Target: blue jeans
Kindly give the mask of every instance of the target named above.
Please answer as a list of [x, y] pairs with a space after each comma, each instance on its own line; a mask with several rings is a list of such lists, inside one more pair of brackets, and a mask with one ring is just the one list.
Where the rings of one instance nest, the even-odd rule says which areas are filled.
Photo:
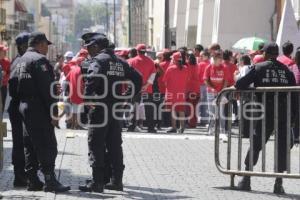
[[[209, 129], [209, 133], [213, 133], [214, 131], [215, 122], [216, 114], [216, 107], [215, 100], [217, 96], [217, 94], [213, 93], [207, 93], [208, 106], [209, 114], [210, 124]], [[221, 134], [225, 129], [225, 119], [224, 119], [221, 117], [220, 120], [220, 124]], [[224, 113], [224, 105], [221, 104], [220, 112], [221, 116], [225, 116]]]
[[200, 101], [201, 105], [199, 110], [200, 114], [199, 116], [201, 117], [201, 123], [206, 124], [210, 123], [209, 122], [208, 117], [209, 117], [208, 112], [208, 106], [207, 102], [208, 104], [207, 97], [207, 89], [206, 85], [201, 85], [200, 90]]

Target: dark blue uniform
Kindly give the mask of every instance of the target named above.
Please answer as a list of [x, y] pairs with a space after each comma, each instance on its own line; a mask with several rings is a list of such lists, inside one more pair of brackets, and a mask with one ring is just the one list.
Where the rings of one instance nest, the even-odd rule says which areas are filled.
[[[11, 98], [8, 109], [9, 117], [11, 123], [12, 129], [13, 144], [12, 155], [12, 164], [14, 165], [14, 169], [15, 173], [19, 173], [24, 171], [25, 167], [25, 155], [26, 153], [27, 157], [26, 168], [28, 173], [36, 173], [36, 171], [38, 168], [38, 163], [35, 152], [31, 144], [30, 140], [23, 124], [22, 116], [19, 110], [20, 100], [18, 96], [18, 76], [17, 72], [18, 70], [17, 66], [21, 59], [19, 54], [13, 61], [11, 67], [11, 72], [9, 82], [9, 93]], [[25, 150], [25, 154], [24, 153], [24, 143], [27, 143]], [[34, 172], [29, 171], [34, 169]]]
[[[127, 62], [122, 60], [114, 55], [113, 51], [109, 49], [104, 49], [95, 57], [90, 62], [90, 66], [88, 70], [88, 76], [86, 80], [85, 95], [86, 97], [90, 96], [95, 97], [102, 95], [106, 89], [107, 93], [103, 98], [98, 98], [95, 100], [87, 100], [105, 105], [106, 109], [101, 106], [96, 106], [89, 111], [89, 125], [97, 125], [102, 124], [105, 120], [107, 123], [100, 127], [90, 127], [88, 133], [88, 138], [89, 158], [90, 164], [96, 174], [93, 174], [94, 182], [103, 183], [105, 160], [105, 156], [104, 155], [106, 147], [111, 163], [113, 176], [117, 179], [122, 177], [124, 168], [122, 147], [121, 126], [120, 122], [114, 118], [112, 113], [114, 105], [122, 101], [113, 95], [113, 85], [118, 81], [122, 81], [129, 80], [133, 82], [135, 91], [132, 91], [136, 94], [140, 91], [142, 84], [142, 78], [139, 73], [129, 66]], [[115, 93], [121, 96], [122, 94], [122, 85], [118, 84], [115, 88]], [[107, 78], [107, 85], [106, 87], [102, 78], [96, 75], [102, 75]]]
[[54, 173], [55, 161], [57, 154], [57, 143], [54, 131], [54, 128], [51, 122], [52, 119], [50, 111], [53, 106], [53, 115], [57, 115], [57, 107], [52, 105], [56, 104], [56, 99], [50, 95], [51, 85], [54, 81], [54, 75], [53, 68], [45, 56], [37, 52], [31, 47], [30, 47], [24, 55], [20, 59], [17, 66], [18, 82], [18, 95], [20, 102], [20, 111], [22, 115], [27, 132], [31, 140], [31, 144], [24, 144], [29, 150], [27, 157], [31, 157], [34, 152], [30, 151], [33, 147], [36, 151], [38, 159], [40, 163], [41, 169], [44, 174]]
[[[236, 84], [236, 89], [247, 89], [250, 84], [254, 83], [254, 87], [272, 87], [295, 86], [296, 82], [293, 73], [283, 64], [274, 59], [255, 65], [249, 73], [244, 77], [238, 80]], [[279, 139], [278, 152], [278, 172], [282, 172], [286, 170], [286, 153], [287, 117], [286, 109], [287, 107], [287, 101], [286, 94], [280, 93], [278, 98], [278, 135]], [[266, 96], [266, 114], [265, 112], [266, 120], [266, 142], [268, 141], [273, 132], [274, 128], [274, 93], [269, 92]], [[253, 142], [253, 147], [254, 151], [253, 156], [253, 165], [257, 165], [256, 164], [258, 160], [259, 154], [262, 148], [262, 122], [260, 119], [256, 124], [255, 132]], [[250, 149], [245, 160], [246, 170], [249, 170], [250, 164]], [[297, 101], [294, 101], [298, 98], [293, 95], [292, 98], [292, 111], [296, 111]], [[256, 94], [256, 98], [257, 102], [262, 103], [262, 94]], [[297, 114], [293, 112], [293, 117]]]

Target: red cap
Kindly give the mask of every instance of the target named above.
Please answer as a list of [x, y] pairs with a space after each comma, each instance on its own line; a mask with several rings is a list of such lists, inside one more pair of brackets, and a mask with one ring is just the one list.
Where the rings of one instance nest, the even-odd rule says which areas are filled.
[[136, 47], [137, 51], [147, 50], [146, 49], [146, 45], [144, 44], [138, 44]]
[[9, 48], [3, 45], [0, 45], [0, 51], [7, 51], [8, 49]]
[[177, 52], [173, 54], [172, 57], [174, 61], [178, 61], [182, 59], [182, 56], [180, 52]]

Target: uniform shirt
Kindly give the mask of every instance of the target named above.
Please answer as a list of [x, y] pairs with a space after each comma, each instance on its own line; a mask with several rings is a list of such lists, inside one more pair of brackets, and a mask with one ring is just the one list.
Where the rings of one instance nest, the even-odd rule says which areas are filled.
[[[251, 70], [248, 74], [237, 81], [235, 87], [240, 90], [247, 89], [249, 85], [253, 83], [255, 87], [274, 87], [295, 86], [296, 82], [293, 73], [283, 64], [275, 59], [273, 59], [258, 64], [253, 66]], [[278, 123], [286, 123], [287, 98], [287, 95], [284, 93], [280, 93], [278, 99], [278, 114], [280, 122]], [[266, 94], [266, 108], [267, 116], [273, 116], [274, 112], [274, 94], [270, 92]], [[291, 102], [292, 119], [293, 121], [296, 117], [298, 109], [297, 103], [298, 105], [298, 95], [292, 93]], [[258, 102], [262, 102], [262, 94], [259, 93], [255, 95]]]
[[206, 69], [210, 64], [210, 61], [208, 60], [205, 61], [203, 61], [199, 63], [198, 68], [198, 73], [200, 86], [204, 85], [204, 79], [203, 81], [204, 73]]
[[164, 81], [163, 82], [164, 75], [170, 65], [170, 61], [165, 61], [159, 64], [161, 69], [163, 70], [163, 73], [159, 76], [158, 80], [158, 84], [159, 90], [161, 94], [165, 94], [166, 88]]
[[291, 66], [295, 64], [294, 60], [291, 58], [287, 56], [283, 55], [282, 55], [278, 57], [277, 60], [290, 68]]
[[186, 66], [185, 67], [184, 65], [182, 69], [178, 69], [180, 68], [173, 64], [171, 65], [170, 65], [165, 74], [163, 80], [165, 83], [166, 87], [166, 91], [165, 96], [166, 102], [177, 103], [181, 102], [181, 103], [186, 101], [186, 99], [187, 85], [189, 76], [189, 72]]
[[235, 83], [234, 79], [234, 75], [235, 71], [239, 70], [238, 69], [236, 65], [228, 61], [224, 61], [224, 63], [223, 64], [227, 71], [228, 78], [227, 82], [228, 80], [228, 87], [230, 87], [234, 85]]
[[189, 79], [187, 85], [187, 92], [189, 92], [196, 93], [196, 94], [200, 93], [199, 77], [198, 72], [198, 65], [193, 65], [189, 64], [188, 63], [187, 68], [189, 72]]
[[[142, 78], [140, 74], [133, 68], [129, 66], [127, 62], [115, 56], [113, 50], [109, 49], [104, 49], [96, 56], [89, 61], [90, 65], [87, 74], [86, 82], [85, 87], [85, 93], [86, 101], [91, 101], [91, 97], [100, 96], [104, 96], [101, 98], [97, 98], [96, 102], [112, 103], [122, 101], [117, 97], [113, 93], [113, 88], [115, 94], [121, 96], [123, 92], [122, 89], [123, 84], [119, 81], [124, 81], [129, 80], [133, 83], [135, 91], [132, 91], [136, 94], [141, 91], [142, 83]], [[114, 85], [118, 80], [121, 84]], [[103, 94], [108, 93], [105, 95]], [[112, 86], [115, 85], [115, 87]]]
[[19, 105], [18, 90], [18, 78], [17, 69], [17, 65], [20, 60], [21, 56], [19, 55], [17, 55], [15, 59], [13, 59], [11, 66], [11, 70], [10, 77], [8, 82], [8, 86], [9, 94], [11, 98], [9, 104], [8, 112], [9, 111], [13, 111], [13, 105], [17, 106]]
[[[25, 54], [19, 60], [16, 67], [18, 80], [18, 84], [17, 88], [18, 88], [17, 94], [21, 101], [26, 100], [34, 99], [39, 102], [44, 109], [44, 111], [50, 115], [50, 109], [57, 101], [51, 93], [55, 94], [54, 88], [50, 88], [54, 82], [54, 74], [53, 67], [44, 55], [41, 54], [31, 47], [29, 47]], [[57, 107], [54, 107], [54, 114], [57, 114]], [[39, 107], [36, 109], [40, 109]]]
[[[83, 99], [82, 98], [84, 86], [83, 85], [83, 80], [81, 76], [81, 69], [79, 66], [75, 65], [71, 66], [71, 69], [66, 78], [70, 85], [70, 102], [74, 104], [79, 104], [83, 103]], [[79, 83], [81, 84], [78, 84]]]
[[0, 60], [0, 64], [2, 67], [2, 69], [5, 73], [2, 79], [2, 86], [6, 86], [8, 85], [8, 81], [10, 76], [10, 62], [8, 58], [3, 58], [5, 59]]
[[223, 65], [218, 66], [218, 67], [211, 64], [206, 68], [203, 79], [204, 79], [204, 81], [210, 80], [211, 84], [215, 87], [214, 88], [208, 87], [207, 88], [208, 93], [217, 93], [221, 91], [223, 89], [224, 85], [224, 81], [226, 81], [228, 80], [227, 71]]
[[[131, 59], [128, 60], [128, 63], [142, 75], [143, 81], [143, 85], [147, 84], [147, 82], [150, 77], [153, 73], [156, 73], [156, 70], [154, 62], [148, 57], [144, 55], [140, 54], [135, 57]], [[152, 84], [146, 89], [146, 92], [150, 94], [153, 93]]]

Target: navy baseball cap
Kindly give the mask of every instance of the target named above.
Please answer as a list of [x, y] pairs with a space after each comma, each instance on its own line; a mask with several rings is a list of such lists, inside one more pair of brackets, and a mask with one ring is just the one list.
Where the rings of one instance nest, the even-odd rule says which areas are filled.
[[30, 34], [26, 32], [22, 33], [21, 33], [18, 35], [17, 36], [15, 39], [16, 45], [19, 46], [25, 44], [27, 44], [29, 39]]
[[109, 46], [109, 41], [106, 36], [107, 35], [100, 33], [96, 33], [98, 34], [95, 34], [92, 36], [86, 39], [85, 42], [84, 46], [87, 47], [94, 44], [98, 44], [97, 43], [102, 45], [105, 49], [106, 48]]
[[278, 45], [274, 42], [269, 43], [265, 44], [262, 50], [263, 51], [267, 54], [272, 55], [279, 55], [279, 49]]
[[31, 46], [40, 42], [45, 41], [49, 44], [47, 45], [51, 45], [53, 43], [49, 41], [44, 33], [40, 32], [34, 32], [30, 34], [29, 39], [29, 45]]

